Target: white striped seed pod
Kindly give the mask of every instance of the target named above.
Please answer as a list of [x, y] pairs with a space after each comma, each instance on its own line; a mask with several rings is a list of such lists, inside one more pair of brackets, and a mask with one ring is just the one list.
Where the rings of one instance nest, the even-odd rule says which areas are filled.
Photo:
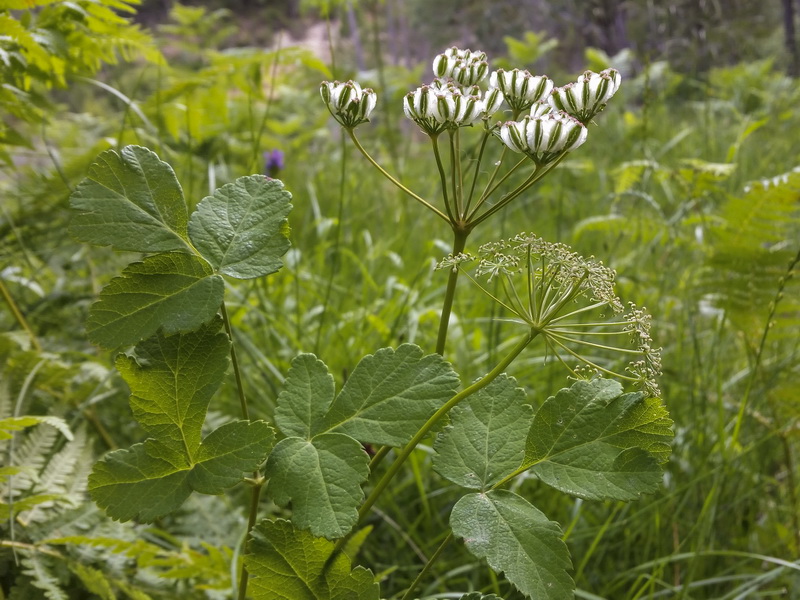
[[484, 103], [477, 88], [469, 88], [478, 93], [466, 94], [453, 83], [437, 80], [430, 85], [424, 85], [404, 97], [404, 112], [407, 117], [417, 123], [425, 133], [432, 136], [437, 135], [445, 130], [471, 125], [482, 117], [484, 113]]
[[584, 143], [587, 137], [587, 128], [576, 119], [562, 112], [555, 112], [536, 117], [525, 116], [521, 121], [509, 121], [500, 126], [499, 135], [504, 144], [513, 151], [526, 154], [538, 164], [543, 165], [551, 162], [559, 157], [564, 153], [575, 149]]
[[485, 78], [488, 72], [488, 65], [486, 53], [480, 51], [462, 50], [453, 46], [433, 59], [433, 74], [438, 78], [452, 79], [462, 86], [473, 86]]
[[536, 102], [531, 106], [529, 115], [534, 118], [542, 116], [549, 113], [553, 110], [550, 104], [546, 101], [542, 101]]
[[564, 111], [576, 118], [583, 123], [587, 123], [597, 114], [604, 109], [607, 103], [620, 87], [621, 77], [617, 69], [607, 69], [599, 73], [587, 71], [578, 78], [576, 82], [554, 89], [548, 100], [554, 109]]
[[337, 81], [331, 82], [323, 81], [320, 87], [321, 96], [327, 107], [335, 119], [345, 128], [352, 129], [369, 120], [369, 116], [377, 104], [377, 96], [373, 90], [369, 88], [362, 89], [359, 83], [353, 80], [342, 83]]
[[446, 129], [445, 125], [441, 122], [433, 118], [434, 112], [439, 113], [437, 91], [433, 86], [424, 85], [405, 95], [403, 102], [403, 106], [406, 117], [418, 124], [425, 133], [432, 136], [437, 135]]
[[484, 109], [482, 118], [488, 120], [499, 110], [505, 99], [503, 92], [497, 88], [491, 88], [485, 93], [484, 100]]
[[491, 73], [489, 87], [500, 89], [503, 93], [509, 106], [518, 114], [528, 109], [535, 103], [545, 100], [552, 90], [554, 83], [546, 76], [535, 76], [526, 70], [515, 69], [508, 71], [500, 69]]

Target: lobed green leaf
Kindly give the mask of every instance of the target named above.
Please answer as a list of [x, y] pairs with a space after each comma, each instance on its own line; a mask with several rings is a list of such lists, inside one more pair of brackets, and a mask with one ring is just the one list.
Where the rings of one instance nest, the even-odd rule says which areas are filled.
[[138, 146], [125, 146], [118, 155], [113, 149], [102, 152], [90, 167], [86, 178], [78, 186], [70, 198], [71, 207], [76, 211], [69, 228], [71, 235], [81, 241], [99, 245], [108, 245], [115, 249], [139, 252], [157, 252], [188, 249], [187, 227], [188, 219], [183, 193], [172, 168], [149, 149]]
[[486, 559], [491, 568], [497, 572], [504, 572], [507, 579], [524, 594], [532, 598], [546, 598], [550, 600], [573, 599], [574, 584], [567, 571], [571, 568], [571, 561], [558, 524], [550, 520], [538, 509], [521, 497], [507, 490], [496, 490], [486, 493], [472, 493], [461, 498], [454, 507], [449, 521], [454, 535], [463, 539], [468, 550], [477, 557]]
[[105, 348], [113, 349], [133, 344], [152, 335], [161, 328], [167, 334], [180, 333], [194, 330], [212, 319], [217, 312], [224, 296], [224, 283], [222, 277], [213, 274], [210, 266], [200, 258], [193, 255], [173, 252], [146, 257], [144, 261], [130, 264], [119, 277], [112, 279], [102, 291], [98, 300], [90, 309], [87, 324], [87, 332], [90, 340]]
[[434, 446], [436, 453], [433, 463], [434, 469], [442, 476], [460, 486], [472, 489], [486, 489], [516, 470], [524, 458], [527, 432], [533, 419], [533, 408], [525, 403], [526, 397], [524, 390], [515, 386], [515, 380], [503, 373], [486, 387], [474, 394], [452, 409], [449, 414], [451, 423], [438, 437]]
[[210, 399], [220, 386], [229, 364], [230, 342], [226, 334], [220, 332], [221, 320], [217, 318], [198, 330], [184, 335], [166, 336], [160, 333], [138, 344], [135, 349], [135, 356], [119, 355], [116, 360], [116, 367], [131, 390], [130, 402], [134, 417], [147, 432], [162, 443], [193, 459], [201, 443], [201, 431]]
[[218, 494], [242, 481], [244, 474], [256, 470], [264, 460], [274, 441], [274, 430], [264, 421], [237, 421], [221, 426], [201, 440], [201, 433], [210, 399], [221, 383], [228, 365], [230, 344], [227, 335], [220, 332], [221, 320], [217, 319], [189, 333], [167, 336], [162, 332], [136, 345], [133, 355], [117, 357], [117, 367], [131, 389], [131, 405], [135, 416], [152, 437], [143, 443], [110, 453], [95, 465], [88, 481], [91, 497], [114, 518], [123, 521], [134, 518], [149, 521], [176, 510], [193, 491], [209, 494]]
[[92, 499], [114, 519], [124, 521], [136, 518], [143, 521], [151, 521], [178, 509], [193, 491], [209, 494], [220, 494], [242, 480], [246, 473], [253, 471], [264, 461], [275, 434], [269, 425], [262, 421], [239, 421], [224, 425], [210, 434], [201, 445], [195, 462], [189, 461], [187, 456], [154, 439], [149, 439], [128, 449], [113, 451], [96, 463], [89, 477], [89, 491]]
[[439, 407], [456, 393], [459, 385], [459, 378], [449, 363], [437, 354], [424, 356], [421, 348], [412, 344], [403, 344], [396, 349], [382, 348], [373, 355], [367, 355], [359, 362], [340, 393], [331, 405], [324, 418], [321, 430], [348, 434], [361, 442], [380, 445], [399, 446], [406, 444]]
[[647, 398], [643, 393], [623, 394], [621, 385], [613, 380], [597, 379], [588, 382], [579, 381], [549, 398], [537, 412], [527, 438], [525, 459], [520, 470], [529, 468], [544, 482], [569, 494], [588, 499], [632, 500], [642, 494], [654, 492], [662, 480], [660, 463], [668, 457], [672, 423], [660, 400]]
[[189, 222], [188, 231], [194, 246], [218, 272], [241, 279], [248, 279], [270, 274], [282, 268], [281, 258], [289, 248], [287, 215], [291, 210], [291, 194], [285, 190], [281, 181], [260, 175], [253, 175], [240, 178], [219, 188], [199, 203]]
[[293, 359], [282, 390], [278, 395], [275, 421], [279, 429], [287, 436], [294, 436], [309, 440], [319, 431], [326, 413], [335, 396], [335, 383], [325, 364], [312, 354], [301, 354]]
[[275, 521], [263, 520], [254, 528], [254, 536], [248, 547], [249, 552], [244, 558], [245, 567], [251, 575], [250, 592], [255, 600], [379, 600], [379, 587], [369, 570], [359, 567], [352, 570], [350, 561], [344, 553], [340, 553], [327, 564], [334, 547], [334, 543], [294, 528], [288, 521], [280, 520]]

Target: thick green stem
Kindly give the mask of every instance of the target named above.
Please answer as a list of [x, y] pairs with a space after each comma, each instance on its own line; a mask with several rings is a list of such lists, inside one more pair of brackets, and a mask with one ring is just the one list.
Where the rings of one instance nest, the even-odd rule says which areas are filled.
[[401, 600], [411, 600], [413, 593], [430, 570], [436, 561], [445, 549], [453, 537], [452, 531], [450, 532], [427, 562], [423, 568], [402, 597]]
[[[452, 269], [449, 275], [446, 291], [441, 314], [436, 347], [436, 352], [443, 356], [445, 347], [448, 328], [458, 277], [459, 269]], [[469, 231], [460, 229], [454, 229], [454, 233], [453, 256], [456, 256], [464, 250], [469, 233]]]
[[385, 177], [396, 186], [404, 192], [432, 211], [449, 224], [451, 221], [448, 216], [402, 184], [379, 165], [363, 147], [360, 143], [352, 129], [346, 129], [356, 147], [367, 160]]

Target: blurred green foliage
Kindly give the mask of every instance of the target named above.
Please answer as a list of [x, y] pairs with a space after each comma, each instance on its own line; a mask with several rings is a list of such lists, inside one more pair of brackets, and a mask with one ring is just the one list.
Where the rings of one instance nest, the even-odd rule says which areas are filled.
[[[0, 417], [53, 414], [66, 420], [72, 441], [45, 423], [18, 433], [0, 449], [4, 466], [24, 469], [5, 481], [4, 502], [26, 500], [25, 510], [0, 525], [0, 589], [6, 598], [230, 598], [232, 561], [245, 525], [241, 512], [245, 493], [191, 499], [180, 511], [149, 527], [111, 522], [85, 500], [85, 465], [110, 448], [126, 447], [143, 436], [128, 410], [124, 385], [111, 367], [113, 357], [90, 346], [83, 328], [89, 304], [102, 285], [137, 255], [85, 248], [66, 235], [68, 196], [99, 151], [134, 143], [148, 146], [173, 165], [191, 207], [221, 184], [263, 169], [263, 152], [281, 148], [287, 160], [279, 176], [293, 193], [292, 244], [283, 272], [267, 281], [228, 282], [231, 316], [254, 417], [272, 420], [279, 384], [298, 351], [315, 351], [341, 385], [363, 354], [407, 341], [432, 349], [445, 277], [431, 267], [451, 246], [438, 224], [424, 218], [344, 143], [318, 98], [319, 80], [354, 76], [351, 47], [334, 45], [336, 66], [287, 40], [270, 49], [226, 47], [241, 12], [174, 6], [169, 24], [150, 33], [131, 23], [132, 2], [77, 0], [0, 8], [0, 73], [3, 122], [0, 143], [0, 280], [5, 296], [0, 318]], [[596, 256], [617, 270], [622, 298], [649, 307], [657, 343], [664, 346], [663, 392], [678, 433], [662, 490], [647, 500], [626, 504], [565, 500], [532, 478], [519, 484], [542, 511], [564, 524], [580, 597], [661, 598], [799, 597], [800, 493], [798, 478], [799, 288], [791, 270], [800, 238], [796, 132], [800, 127], [798, 82], [784, 75], [774, 40], [776, 6], [745, 2], [627, 3], [629, 42], [654, 34], [652, 45], [613, 46], [585, 28], [587, 10], [611, 10], [613, 3], [564, 3], [549, 37], [530, 11], [515, 19], [511, 2], [408, 3], [408, 20], [423, 39], [408, 53], [391, 55], [391, 35], [370, 39], [398, 3], [352, 3], [365, 39], [387, 54], [381, 70], [371, 54], [358, 80], [380, 94], [373, 125], [361, 131], [362, 142], [415, 189], [435, 195], [438, 182], [421, 137], [400, 117], [400, 97], [424, 78], [431, 56], [469, 30], [496, 59], [552, 65], [557, 84], [587, 67], [627, 64], [623, 87], [583, 147], [532, 193], [515, 201], [473, 245], [528, 230]], [[433, 473], [427, 452], [419, 451], [393, 496], [379, 504], [361, 553], [380, 573], [388, 597], [407, 586], [439, 543], [460, 490]], [[448, 357], [468, 381], [496, 360], [507, 326], [495, 309], [465, 288], [456, 300]], [[447, 591], [479, 590], [513, 600], [521, 597], [481, 569], [455, 544], [438, 563], [422, 598]], [[566, 382], [543, 353], [523, 356], [512, 373], [538, 406]], [[233, 385], [228, 385], [208, 416], [208, 428], [239, 413]], [[283, 515], [280, 508], [264, 504], [262, 514]], [[568, 32], [568, 18], [578, 15], [580, 26]]]

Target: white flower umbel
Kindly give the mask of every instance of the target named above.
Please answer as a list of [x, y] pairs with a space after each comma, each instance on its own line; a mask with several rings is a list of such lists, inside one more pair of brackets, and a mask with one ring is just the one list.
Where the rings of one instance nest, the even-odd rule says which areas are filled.
[[[563, 244], [547, 242], [532, 234], [522, 233], [511, 239], [482, 245], [479, 251], [477, 268], [467, 275], [485, 293], [514, 315], [516, 321], [543, 337], [550, 355], [562, 362], [575, 377], [604, 373], [620, 379], [632, 381], [653, 397], [660, 395], [656, 379], [660, 376], [660, 349], [652, 347], [649, 315], [643, 310], [631, 305], [627, 315], [615, 291], [615, 272], [592, 257], [582, 257]], [[462, 254], [455, 257], [449, 256], [440, 263], [439, 268], [455, 269], [465, 272], [471, 257]], [[629, 364], [624, 369], [619, 368], [619, 357]], [[584, 369], [571, 367], [577, 361]]]
[[547, 76], [535, 76], [526, 70], [515, 69], [508, 71], [500, 69], [490, 74], [490, 89], [495, 88], [502, 91], [509, 106], [517, 115], [529, 109], [535, 103], [547, 99], [553, 88], [553, 82]]
[[500, 126], [499, 133], [500, 138], [507, 147], [513, 151], [523, 153], [532, 158], [538, 165], [545, 165], [555, 160], [564, 153], [575, 149], [585, 142], [587, 135], [587, 129], [582, 123], [563, 112], [552, 112], [536, 117], [526, 116], [520, 121], [511, 121], [504, 123]]
[[548, 99], [549, 103], [557, 110], [565, 111], [586, 125], [595, 115], [604, 109], [607, 103], [620, 87], [621, 77], [617, 69], [607, 69], [599, 73], [587, 71], [579, 77], [577, 81], [554, 89]]
[[436, 77], [450, 79], [462, 86], [472, 86], [483, 80], [488, 72], [488, 65], [486, 53], [479, 51], [463, 50], [453, 47], [436, 56], [433, 62], [433, 72]]
[[321, 96], [327, 107], [335, 119], [345, 128], [352, 129], [369, 120], [369, 116], [376, 105], [377, 96], [373, 90], [369, 88], [362, 89], [358, 83], [352, 80], [342, 83], [337, 81], [331, 82], [323, 81], [320, 87]]

